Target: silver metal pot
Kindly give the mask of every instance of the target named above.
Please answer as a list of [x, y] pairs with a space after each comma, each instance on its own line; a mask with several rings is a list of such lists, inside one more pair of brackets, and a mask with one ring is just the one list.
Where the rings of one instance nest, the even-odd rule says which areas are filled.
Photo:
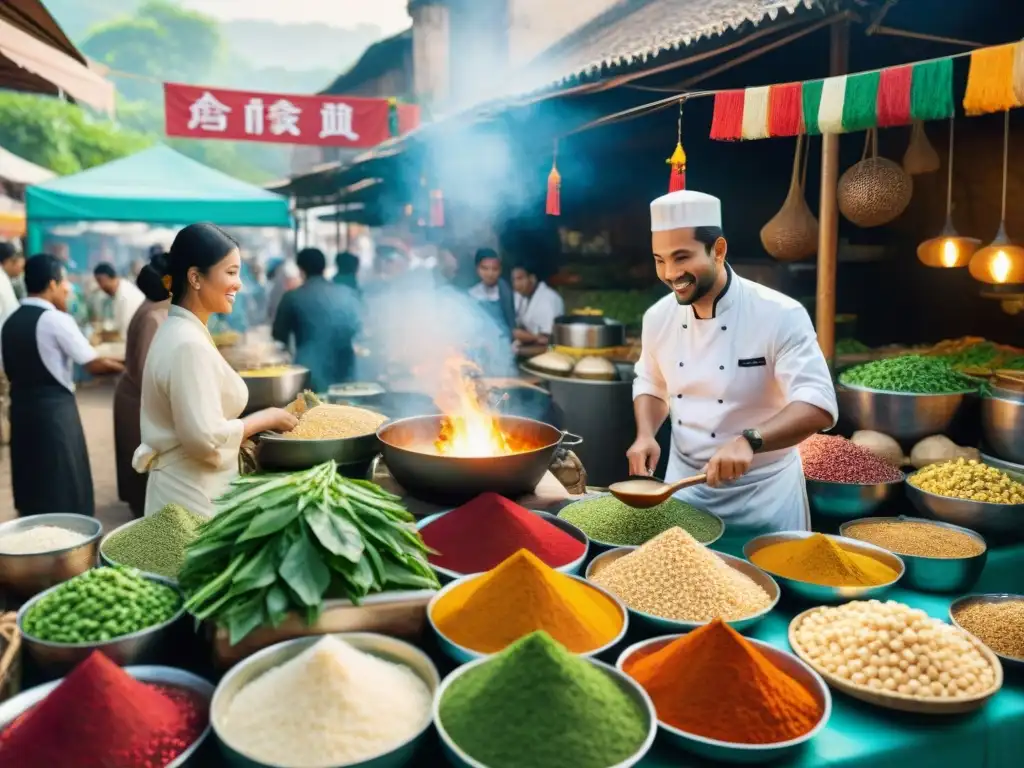
[[848, 385], [838, 385], [836, 389], [840, 412], [852, 421], [857, 429], [878, 431], [891, 436], [900, 441], [914, 441], [930, 435], [945, 434], [962, 406], [969, 393], [935, 394], [924, 395], [886, 392]]
[[25, 599], [84, 573], [95, 565], [100, 539], [103, 532], [103, 525], [98, 519], [82, 515], [56, 513], [30, 516], [16, 519], [0, 525], [0, 534], [7, 535], [44, 525], [65, 528], [79, 533], [87, 538], [74, 546], [55, 551], [26, 554], [0, 553], [0, 588]]
[[1015, 464], [1024, 464], [1024, 396], [1019, 399], [992, 395], [988, 395], [982, 398], [982, 425], [985, 444], [991, 448], [1000, 458]]
[[441, 430], [443, 416], [415, 416], [383, 424], [377, 431], [384, 461], [390, 473], [401, 487], [414, 496], [430, 501], [459, 504], [485, 492], [494, 492], [512, 499], [533, 492], [547, 470], [558, 446], [573, 447], [582, 443], [582, 438], [559, 430], [548, 424], [524, 417], [506, 416], [498, 417], [500, 428], [514, 438], [539, 447], [510, 455], [479, 458], [464, 458], [438, 455], [429, 451]]
[[376, 434], [372, 434], [349, 438], [310, 440], [286, 438], [275, 434], [262, 434], [257, 444], [256, 453], [257, 461], [261, 469], [271, 471], [298, 471], [311, 468], [332, 459], [342, 466], [368, 464], [379, 451], [379, 442]]
[[553, 341], [555, 345], [579, 349], [599, 349], [625, 346], [625, 326], [617, 321], [601, 317], [566, 315], [556, 319], [553, 329]]
[[309, 372], [307, 368], [300, 366], [290, 366], [288, 371], [277, 376], [242, 376], [249, 390], [249, 398], [246, 409], [249, 412], [272, 407], [283, 407], [295, 399], [305, 386]]

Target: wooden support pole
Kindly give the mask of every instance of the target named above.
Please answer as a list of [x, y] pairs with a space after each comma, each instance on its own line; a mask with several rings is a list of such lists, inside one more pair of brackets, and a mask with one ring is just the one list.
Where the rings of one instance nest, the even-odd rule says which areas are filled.
[[[839, 171], [839, 134], [823, 134], [822, 139], [820, 200], [819, 209], [819, 240], [817, 265], [816, 328], [820, 348], [830, 364], [834, 358], [835, 348], [836, 284], [838, 239], [838, 219], [837, 186]], [[830, 76], [841, 75], [848, 71], [849, 21], [843, 21], [830, 27]]]

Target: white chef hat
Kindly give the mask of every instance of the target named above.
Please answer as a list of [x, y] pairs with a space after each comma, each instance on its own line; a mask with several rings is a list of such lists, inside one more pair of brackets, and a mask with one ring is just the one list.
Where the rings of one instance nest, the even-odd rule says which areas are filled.
[[669, 193], [654, 200], [651, 204], [651, 231], [655, 232], [694, 227], [721, 227], [721, 203], [718, 198], [704, 193], [688, 190], [682, 190]]

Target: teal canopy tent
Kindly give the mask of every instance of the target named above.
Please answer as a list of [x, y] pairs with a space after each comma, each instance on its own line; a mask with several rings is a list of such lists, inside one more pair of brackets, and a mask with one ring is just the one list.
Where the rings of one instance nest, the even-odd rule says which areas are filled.
[[285, 227], [291, 226], [288, 199], [251, 185], [208, 167], [163, 145], [157, 145], [147, 150], [73, 175], [59, 178], [26, 189], [25, 200], [30, 252], [42, 248], [43, 227], [60, 222], [103, 221], [139, 222], [169, 225], [183, 225], [198, 221], [208, 221], [223, 226]]

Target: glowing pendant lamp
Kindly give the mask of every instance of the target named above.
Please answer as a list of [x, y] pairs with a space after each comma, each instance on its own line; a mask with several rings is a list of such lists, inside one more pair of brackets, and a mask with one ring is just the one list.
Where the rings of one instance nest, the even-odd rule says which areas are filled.
[[946, 206], [946, 218], [944, 227], [939, 235], [923, 242], [918, 246], [917, 253], [919, 259], [925, 266], [939, 268], [955, 268], [967, 266], [980, 243], [979, 239], [959, 236], [954, 227], [951, 219], [953, 170], [954, 136], [954, 123], [951, 117], [950, 125]]
[[1009, 111], [1006, 111], [1004, 121], [1003, 175], [1001, 221], [995, 239], [988, 245], [976, 252], [970, 260], [969, 269], [971, 276], [978, 281], [991, 285], [998, 291], [1006, 290], [1016, 292], [1024, 282], [1024, 248], [1011, 242], [1007, 234], [1005, 225], [1007, 193], [1009, 126]]

